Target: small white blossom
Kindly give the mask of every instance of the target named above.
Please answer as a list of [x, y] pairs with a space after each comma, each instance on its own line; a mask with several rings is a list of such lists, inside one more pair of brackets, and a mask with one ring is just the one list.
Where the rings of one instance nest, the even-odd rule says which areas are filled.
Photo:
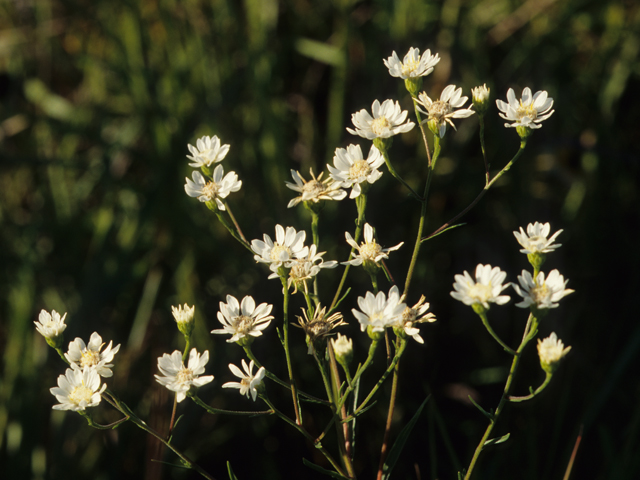
[[571, 349], [571, 345], [565, 348], [563, 343], [554, 332], [548, 337], [543, 340], [538, 339], [537, 348], [542, 368], [546, 371], [553, 373], [564, 356], [568, 354]]
[[351, 199], [358, 197], [362, 192], [362, 188], [360, 184], [364, 182], [371, 184], [377, 181], [383, 175], [377, 168], [384, 164], [384, 158], [378, 149], [372, 145], [366, 160], [363, 157], [362, 151], [359, 145], [351, 145], [346, 148], [336, 148], [334, 158], [334, 166], [328, 165], [331, 176], [335, 181], [340, 183], [343, 188], [353, 187], [350, 194]]
[[544, 272], [539, 272], [537, 278], [534, 280], [530, 272], [523, 270], [521, 276], [517, 276], [520, 286], [513, 284], [515, 291], [523, 298], [522, 302], [516, 304], [517, 307], [524, 308], [528, 308], [533, 305], [538, 309], [544, 309], [555, 308], [559, 306], [557, 302], [567, 295], [574, 292], [574, 290], [565, 288], [568, 282], [559, 272], [557, 269], [553, 269], [546, 278]]
[[486, 84], [482, 84], [484, 85], [472, 88], [472, 100], [474, 104], [483, 104], [487, 101], [489, 97], [490, 91], [486, 86]]
[[353, 343], [352, 339], [338, 333], [336, 338], [331, 340], [331, 344], [334, 350], [335, 356], [339, 363], [345, 365], [349, 364], [353, 356]]
[[190, 352], [187, 368], [182, 361], [183, 353], [177, 350], [170, 354], [165, 354], [161, 357], [158, 357], [158, 368], [163, 376], [155, 375], [156, 381], [171, 391], [176, 392], [176, 399], [178, 403], [183, 401], [191, 387], [200, 387], [212, 381], [215, 377], [211, 376], [200, 376], [205, 370], [205, 366], [210, 358], [207, 350], [200, 356], [194, 347]]
[[451, 296], [467, 305], [472, 305], [477, 304], [482, 305], [485, 309], [489, 309], [489, 303], [495, 303], [499, 305], [506, 304], [511, 298], [507, 295], [500, 295], [501, 292], [509, 286], [509, 283], [502, 285], [506, 277], [506, 272], [501, 271], [499, 267], [491, 267], [491, 265], [486, 265], [478, 264], [475, 273], [475, 281], [466, 270], [463, 275], [455, 275], [454, 291], [450, 292]]
[[228, 295], [226, 296], [227, 303], [219, 302], [220, 311], [216, 315], [223, 327], [222, 329], [211, 330], [212, 334], [229, 334], [233, 336], [226, 341], [229, 343], [237, 342], [245, 338], [248, 340], [262, 335], [262, 331], [269, 326], [271, 320], [275, 317], [270, 315], [273, 306], [266, 303], [262, 303], [256, 307], [254, 299], [250, 296], [245, 296], [240, 304], [234, 296]]
[[189, 307], [185, 302], [184, 306], [178, 304], [178, 307], [172, 306], [172, 313], [176, 322], [179, 324], [187, 323], [191, 323], [193, 321], [195, 310], [195, 306]]
[[197, 148], [189, 144], [188, 148], [192, 155], [186, 155], [192, 162], [188, 166], [199, 168], [203, 166], [209, 167], [213, 164], [220, 162], [225, 158], [229, 151], [230, 147], [228, 144], [222, 145], [220, 139], [214, 135], [213, 137], [205, 136], [196, 141]]
[[353, 314], [360, 323], [362, 332], [366, 330], [370, 326], [372, 332], [380, 332], [396, 323], [406, 308], [406, 304], [400, 302], [400, 295], [397, 286], [393, 286], [389, 291], [388, 299], [384, 292], [379, 292], [376, 296], [371, 292], [367, 292], [365, 297], [358, 297], [357, 301], [361, 311], [352, 308]]
[[54, 339], [63, 333], [66, 328], [64, 321], [66, 317], [66, 312], [61, 318], [59, 313], [54, 310], [52, 310], [51, 314], [43, 309], [39, 315], [39, 321], [35, 321], [34, 323], [38, 332], [47, 339]]
[[[287, 284], [287, 289], [294, 285], [294, 295], [297, 291], [297, 288], [302, 285], [307, 293], [307, 281], [316, 276], [323, 268], [334, 268], [338, 265], [337, 261], [326, 261], [321, 257], [327, 252], [322, 252], [316, 253], [316, 245], [312, 244], [307, 255], [301, 258], [290, 260], [283, 265], [290, 269]], [[269, 278], [278, 278], [278, 273], [272, 273]]]
[[229, 172], [223, 179], [224, 171], [222, 165], [219, 165], [214, 169], [212, 181], [207, 181], [199, 171], [194, 171], [192, 174], [193, 181], [186, 177], [185, 191], [191, 197], [197, 197], [199, 201], [204, 202], [215, 200], [217, 207], [221, 210], [227, 210], [221, 200], [225, 198], [232, 192], [236, 192], [240, 190], [242, 183], [235, 172]]
[[504, 127], [518, 127], [520, 126], [535, 129], [542, 128], [539, 123], [550, 117], [555, 111], [550, 109], [553, 107], [553, 100], [546, 91], [538, 91], [533, 96], [529, 86], [523, 90], [521, 100], [516, 99], [514, 90], [510, 88], [507, 93], [508, 104], [501, 100], [496, 100], [497, 107], [501, 111], [500, 116], [504, 119], [514, 123], [506, 123]]
[[354, 135], [358, 135], [369, 140], [377, 138], [387, 138], [400, 133], [405, 133], [411, 130], [415, 125], [412, 121], [405, 122], [407, 118], [408, 112], [402, 110], [398, 102], [387, 99], [382, 104], [376, 99], [372, 105], [372, 116], [364, 109], [352, 114], [352, 119], [355, 129], [347, 128], [348, 132]]
[[248, 366], [246, 362], [243, 358], [242, 363], [244, 372], [239, 368], [233, 364], [229, 364], [229, 368], [233, 374], [242, 380], [239, 382], [228, 382], [222, 385], [222, 388], [234, 388], [239, 389], [241, 395], [251, 396], [254, 402], [256, 400], [258, 392], [257, 389], [261, 385], [266, 372], [264, 367], [260, 367], [254, 376], [252, 372], [254, 365], [253, 359]]
[[448, 85], [442, 92], [439, 100], [434, 101], [424, 92], [420, 93], [418, 103], [423, 106], [426, 110], [418, 107], [419, 111], [429, 116], [424, 122], [428, 122], [430, 128], [433, 132], [438, 134], [440, 138], [444, 137], [448, 124], [456, 130], [455, 126], [451, 119], [454, 118], [465, 118], [470, 116], [475, 113], [471, 108], [460, 108], [467, 102], [468, 96], [462, 96], [462, 88], [458, 88], [454, 85]]
[[429, 48], [420, 56], [420, 49], [411, 47], [401, 62], [395, 50], [387, 60], [383, 60], [384, 64], [389, 70], [391, 76], [405, 79], [413, 77], [423, 77], [429, 75], [440, 60], [439, 54], [431, 55]]
[[416, 324], [425, 322], [432, 323], [436, 321], [436, 316], [432, 313], [426, 313], [430, 306], [430, 304], [425, 302], [426, 298], [422, 295], [418, 302], [412, 307], [407, 306], [400, 317], [399, 317], [397, 326], [404, 330], [405, 334], [414, 338], [419, 343], [423, 344], [424, 342], [419, 333], [419, 329], [414, 326]]
[[310, 173], [313, 180], [307, 181], [297, 171], [291, 170], [292, 177], [295, 183], [285, 182], [287, 187], [301, 194], [301, 195], [292, 199], [288, 204], [288, 208], [294, 207], [301, 202], [310, 201], [317, 203], [321, 200], [343, 200], [346, 196], [346, 191], [341, 189], [341, 183], [334, 181], [331, 177], [321, 181], [324, 171], [316, 178], [311, 169]]
[[58, 377], [58, 387], [51, 388], [50, 391], [60, 403], [51, 408], [58, 410], [84, 411], [88, 407], [95, 407], [101, 402], [101, 395], [107, 387], [105, 383], [100, 387], [101, 382], [100, 377], [96, 370], [90, 369], [80, 370], [68, 368], [64, 374]]
[[388, 259], [387, 253], [393, 251], [397, 250], [402, 246], [404, 242], [401, 242], [393, 247], [387, 248], [383, 248], [377, 243], [373, 237], [373, 229], [367, 222], [364, 227], [364, 242], [360, 245], [357, 244], [349, 232], [345, 232], [345, 237], [347, 242], [351, 246], [356, 249], [358, 253], [352, 253], [355, 259], [342, 263], [354, 266], [358, 266], [363, 264], [368, 265], [377, 264], [383, 259]]
[[111, 370], [113, 358], [120, 348], [120, 344], [112, 348], [112, 340], [109, 344], [102, 352], [100, 351], [104, 345], [101, 336], [95, 331], [91, 336], [87, 346], [81, 338], [77, 338], [69, 344], [69, 348], [67, 353], [65, 353], [65, 357], [74, 369], [95, 369], [100, 376], [108, 378], [114, 374]]
[[517, 240], [523, 248], [519, 252], [527, 254], [548, 253], [563, 245], [559, 244], [553, 244], [558, 235], [563, 231], [562, 229], [556, 232], [549, 238], [548, 238], [550, 231], [550, 224], [548, 223], [543, 224], [536, 222], [533, 224], [528, 224], [526, 234], [521, 226], [520, 228], [520, 232], [513, 231], [513, 233]]
[[287, 227], [286, 230], [280, 225], [276, 225], [275, 229], [276, 235], [276, 239], [275, 243], [267, 234], [262, 235], [264, 241], [256, 239], [252, 240], [251, 245], [252, 249], [255, 253], [254, 258], [256, 262], [269, 264], [272, 272], [277, 273], [279, 268], [286, 262], [294, 259], [306, 257], [309, 252], [309, 248], [303, 245], [306, 238], [306, 231], [297, 232], [293, 227]]

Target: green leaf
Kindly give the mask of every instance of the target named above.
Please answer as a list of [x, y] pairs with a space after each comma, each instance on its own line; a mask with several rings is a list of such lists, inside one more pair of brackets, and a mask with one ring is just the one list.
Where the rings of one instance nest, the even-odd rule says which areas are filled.
[[466, 223], [460, 223], [462, 224], [458, 224], [451, 226], [448, 227], [434, 235], [422, 238], [421, 243], [426, 242], [424, 241], [430, 240], [452, 229], [462, 226], [466, 225]]
[[234, 473], [231, 466], [229, 461], [227, 461], [227, 468], [230, 480], [238, 480], [238, 479]]
[[468, 397], [469, 399], [476, 408], [492, 422], [494, 418], [493, 414], [490, 413], [486, 411], [469, 395]]
[[383, 474], [382, 479], [387, 480], [390, 478], [390, 474], [395, 465], [406, 442], [413, 428], [426, 404], [430, 398], [430, 394], [420, 406], [412, 418], [402, 430], [393, 445], [383, 466]]
[[308, 467], [319, 472], [332, 477], [333, 478], [341, 479], [345, 479], [348, 477], [345, 477], [336, 472], [325, 469], [303, 458], [303, 463]]
[[495, 445], [506, 442], [509, 438], [511, 433], [507, 433], [507, 434], [501, 437], [488, 440], [484, 443], [483, 448], [488, 446]]

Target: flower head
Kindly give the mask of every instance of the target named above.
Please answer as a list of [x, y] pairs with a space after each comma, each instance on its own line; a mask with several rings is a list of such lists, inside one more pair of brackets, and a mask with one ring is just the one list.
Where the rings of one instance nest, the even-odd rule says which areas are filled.
[[288, 208], [294, 207], [301, 202], [310, 202], [317, 203], [321, 200], [343, 200], [346, 196], [346, 192], [340, 188], [342, 183], [335, 181], [331, 178], [322, 179], [323, 172], [316, 178], [311, 168], [310, 173], [312, 180], [306, 181], [297, 171], [291, 170], [292, 177], [295, 183], [285, 182], [286, 186], [292, 190], [300, 193], [301, 195], [292, 199], [288, 204]]
[[[298, 287], [302, 286], [306, 292], [308, 291], [306, 282], [318, 274], [322, 268], [335, 268], [338, 263], [334, 260], [325, 262], [322, 257], [326, 252], [316, 253], [317, 246], [313, 243], [309, 248], [308, 254], [306, 256], [285, 262], [284, 266], [289, 269], [289, 274], [287, 282], [287, 289], [294, 285], [294, 294], [297, 293]], [[278, 274], [274, 273], [268, 278], [277, 278]]]
[[303, 316], [297, 316], [300, 325], [293, 325], [298, 326], [304, 330], [306, 334], [306, 340], [308, 347], [308, 354], [310, 355], [314, 353], [319, 342], [324, 342], [327, 337], [333, 334], [332, 330], [339, 326], [348, 325], [343, 320], [343, 315], [338, 312], [328, 316], [326, 314], [326, 307], [320, 308], [319, 304], [315, 310], [312, 320], [308, 318], [306, 310], [303, 307]]
[[489, 303], [495, 303], [499, 305], [506, 304], [511, 298], [507, 295], [500, 295], [501, 292], [509, 286], [509, 283], [502, 285], [506, 277], [506, 272], [501, 271], [499, 267], [491, 267], [491, 265], [486, 265], [478, 264], [475, 273], [475, 281], [466, 270], [463, 275], [455, 275], [454, 291], [450, 292], [452, 297], [470, 306], [479, 305], [485, 309], [489, 309]]
[[188, 336], [190, 335], [193, 329], [194, 324], [193, 320], [195, 311], [195, 306], [189, 307], [185, 302], [184, 306], [178, 304], [178, 307], [172, 306], [172, 313], [176, 322], [181, 333]]
[[476, 111], [479, 115], [483, 115], [487, 110], [489, 106], [490, 89], [486, 88], [486, 84], [482, 84], [484, 85], [472, 88], [472, 101]]
[[448, 85], [442, 92], [439, 100], [434, 101], [423, 91], [419, 96], [418, 103], [423, 106], [426, 110], [418, 107], [421, 112], [428, 115], [427, 121], [430, 130], [441, 138], [445, 135], [448, 123], [456, 130], [455, 126], [451, 119], [454, 118], [465, 118], [470, 116], [475, 112], [470, 108], [461, 108], [468, 99], [466, 96], [462, 97], [462, 88], [456, 89], [456, 85]]
[[192, 155], [187, 155], [188, 160], [189, 159], [193, 161], [188, 166], [199, 168], [203, 166], [209, 167], [213, 164], [220, 162], [225, 158], [229, 151], [230, 147], [228, 144], [222, 145], [220, 139], [214, 135], [213, 137], [205, 136], [198, 139], [195, 147], [189, 144], [188, 148]]
[[362, 192], [361, 183], [367, 182], [371, 184], [378, 180], [383, 174], [377, 168], [384, 164], [384, 158], [378, 149], [372, 145], [369, 152], [367, 159], [363, 159], [362, 151], [359, 145], [349, 145], [347, 149], [337, 148], [334, 157], [334, 166], [328, 165], [331, 177], [344, 188], [352, 187], [350, 198], [357, 198]]
[[46, 339], [48, 343], [53, 343], [54, 348], [58, 342], [62, 340], [62, 334], [66, 328], [64, 321], [66, 317], [66, 312], [61, 318], [59, 313], [54, 310], [52, 310], [51, 314], [43, 309], [39, 315], [39, 321], [35, 321], [34, 323], [38, 332]]
[[519, 252], [527, 254], [548, 253], [563, 245], [559, 244], [553, 244], [559, 234], [563, 231], [562, 229], [556, 232], [549, 238], [548, 238], [550, 231], [550, 224], [548, 223], [543, 224], [536, 222], [533, 224], [528, 224], [526, 234], [522, 227], [520, 227], [519, 232], [514, 231], [513, 233], [517, 240], [523, 248]]
[[353, 357], [353, 341], [349, 338], [338, 333], [336, 338], [331, 338], [331, 344], [333, 348], [335, 355], [337, 361], [346, 368], [350, 363]]
[[436, 321], [436, 316], [432, 313], [426, 313], [430, 306], [430, 304], [425, 302], [426, 298], [422, 295], [418, 302], [412, 307], [406, 306], [402, 314], [397, 320], [396, 331], [398, 333], [413, 337], [417, 342], [422, 344], [425, 343], [419, 333], [419, 329], [415, 327], [416, 324], [425, 322], [432, 323]]
[[155, 375], [156, 381], [171, 391], [176, 392], [176, 399], [178, 403], [183, 401], [191, 387], [200, 387], [212, 381], [215, 377], [211, 376], [200, 376], [205, 370], [205, 366], [210, 358], [207, 350], [200, 356], [194, 347], [190, 352], [189, 356], [188, 365], [185, 367], [182, 359], [183, 353], [177, 350], [170, 354], [166, 354], [158, 358], [158, 368], [163, 376]]
[[81, 338], [77, 338], [69, 344], [69, 348], [67, 353], [65, 353], [65, 357], [70, 363], [72, 368], [81, 370], [88, 369], [94, 369], [100, 376], [108, 378], [114, 374], [111, 370], [113, 358], [120, 348], [120, 344], [113, 348], [111, 340], [108, 345], [102, 352], [101, 350], [104, 344], [100, 335], [95, 331], [91, 336], [87, 346]]
[[574, 290], [565, 288], [568, 282], [559, 272], [557, 269], [553, 269], [546, 278], [544, 272], [539, 272], [535, 280], [533, 278], [530, 272], [523, 270], [521, 276], [517, 276], [520, 286], [513, 284], [515, 291], [523, 298], [522, 302], [516, 304], [517, 307], [524, 308], [532, 307], [538, 310], [554, 308], [560, 306], [557, 302], [565, 296], [574, 292]]
[[364, 227], [364, 242], [360, 245], [357, 244], [349, 232], [345, 232], [345, 237], [350, 246], [356, 249], [358, 253], [353, 253], [354, 258], [342, 264], [349, 264], [353, 266], [358, 266], [364, 264], [365, 269], [375, 269], [379, 268], [378, 263], [383, 259], [388, 259], [387, 253], [393, 251], [398, 250], [405, 242], [401, 242], [393, 247], [387, 248], [383, 248], [377, 243], [373, 237], [373, 229], [367, 222]]
[[551, 109], [553, 105], [553, 99], [549, 97], [547, 91], [538, 91], [533, 96], [530, 88], [526, 87], [522, 93], [522, 98], [519, 100], [516, 99], [514, 90], [510, 88], [507, 93], [508, 104], [501, 100], [496, 100], [497, 107], [501, 111], [500, 116], [504, 119], [514, 123], [505, 123], [505, 127], [525, 127], [529, 129], [536, 129], [541, 128], [540, 122], [544, 121], [555, 112]]
[[352, 308], [352, 313], [360, 323], [362, 331], [369, 330], [370, 335], [373, 334], [383, 332], [385, 328], [389, 327], [396, 323], [406, 308], [406, 305], [400, 301], [400, 295], [397, 286], [392, 286], [387, 297], [384, 292], [379, 292], [376, 296], [371, 292], [367, 292], [365, 297], [358, 297], [357, 301], [361, 311]]
[[68, 368], [64, 374], [58, 377], [58, 387], [51, 388], [50, 391], [60, 403], [51, 408], [58, 410], [84, 411], [88, 407], [93, 407], [98, 405], [101, 400], [101, 395], [106, 388], [106, 383], [100, 387], [101, 382], [100, 377], [96, 370], [91, 369], [77, 370], [79, 369]]
[[286, 262], [298, 258], [306, 257], [309, 252], [309, 248], [303, 245], [306, 238], [306, 231], [297, 232], [293, 227], [287, 227], [286, 230], [280, 225], [276, 225], [275, 229], [276, 233], [276, 239], [275, 243], [267, 234], [263, 234], [263, 241], [256, 239], [252, 240], [251, 245], [252, 249], [255, 253], [254, 258], [256, 262], [269, 264], [271, 271], [277, 273], [279, 268]]
[[242, 363], [244, 372], [239, 368], [233, 364], [229, 364], [229, 368], [233, 374], [242, 380], [239, 382], [228, 382], [222, 385], [222, 388], [236, 388], [240, 390], [240, 394], [249, 397], [250, 393], [254, 402], [258, 394], [258, 390], [262, 384], [266, 372], [264, 367], [260, 367], [254, 376], [252, 372], [254, 365], [253, 359], [248, 366], [246, 362], [243, 358]]
[[227, 303], [219, 302], [220, 310], [216, 316], [224, 328], [213, 330], [210, 333], [217, 334], [229, 334], [233, 336], [226, 341], [229, 343], [237, 342], [242, 345], [247, 345], [252, 342], [254, 338], [262, 335], [262, 331], [269, 326], [270, 322], [274, 317], [270, 315], [273, 306], [266, 303], [262, 303], [256, 307], [254, 299], [250, 296], [245, 296], [240, 304], [234, 296], [228, 295], [226, 296]]
[[347, 128], [348, 132], [354, 135], [358, 135], [369, 140], [377, 138], [387, 138], [400, 133], [405, 133], [411, 130], [415, 124], [410, 121], [404, 123], [407, 118], [408, 112], [402, 110], [398, 102], [394, 104], [392, 100], [388, 99], [381, 104], [377, 99], [372, 103], [372, 116], [364, 108], [356, 113], [352, 114], [352, 119], [355, 129]]
[[539, 355], [541, 366], [547, 373], [553, 373], [559, 365], [559, 363], [562, 359], [571, 350], [571, 346], [564, 348], [563, 342], [559, 339], [558, 339], [555, 332], [543, 340], [538, 339], [537, 347]]
[[387, 60], [383, 60], [384, 64], [389, 70], [390, 76], [397, 77], [404, 79], [415, 77], [423, 77], [429, 75], [440, 60], [439, 54], [431, 55], [429, 48], [420, 56], [420, 49], [411, 47], [401, 62], [395, 50]]
[[224, 211], [226, 209], [221, 199], [225, 198], [232, 192], [236, 192], [240, 190], [242, 183], [235, 172], [229, 172], [223, 179], [224, 171], [222, 165], [219, 165], [214, 169], [212, 181], [207, 181], [199, 171], [194, 171], [192, 174], [193, 181], [186, 177], [185, 191], [191, 197], [197, 197], [200, 202], [210, 202], [214, 201], [219, 209]]

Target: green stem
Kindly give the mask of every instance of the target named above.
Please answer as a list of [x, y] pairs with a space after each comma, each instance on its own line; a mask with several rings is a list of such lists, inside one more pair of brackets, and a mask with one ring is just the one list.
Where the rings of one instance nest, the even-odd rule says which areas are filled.
[[246, 239], [228, 204], [225, 200], [224, 204], [227, 212], [228, 212], [229, 216], [232, 221], [235, 228], [240, 238], [244, 243], [248, 245], [249, 243]]
[[488, 184], [490, 180], [489, 165], [487, 159], [485, 148], [484, 129], [485, 131], [484, 119], [483, 115], [479, 114], [479, 121], [480, 129], [479, 134], [480, 138], [481, 150], [482, 151], [485, 168], [485, 180], [486, 178], [485, 184]]
[[525, 396], [509, 396], [508, 399], [511, 402], [517, 403], [525, 401], [530, 400], [542, 392], [547, 386], [550, 382], [552, 377], [552, 373], [546, 372], [546, 377], [543, 383], [533, 392], [529, 395]]
[[379, 341], [378, 339], [373, 339], [369, 349], [368, 355], [365, 363], [359, 366], [355, 374], [351, 383], [347, 388], [342, 397], [337, 407], [340, 408], [344, 405], [349, 394], [354, 390], [357, 383], [359, 379], [364, 372], [371, 364], [377, 348]]
[[419, 110], [418, 111], [417, 97], [412, 96], [413, 103], [417, 121], [422, 135], [428, 160], [428, 166], [430, 170], [432, 161], [431, 155], [426, 134]]
[[[319, 220], [319, 214], [314, 211], [310, 208], [311, 214], [311, 224], [313, 243], [319, 251], [320, 246], [319, 245], [319, 236], [318, 232]], [[318, 297], [318, 276], [316, 275], [313, 280], [313, 290], [316, 300]]]
[[422, 198], [413, 190], [411, 186], [407, 184], [407, 183], [396, 171], [391, 162], [386, 150], [381, 150], [387, 167], [391, 175], [410, 191], [411, 195], [418, 201], [422, 201]]
[[487, 315], [485, 309], [477, 312], [481, 319], [483, 324], [487, 330], [491, 335], [506, 351], [512, 355], [517, 355], [517, 352], [512, 349], [503, 342], [498, 336], [489, 324]]
[[236, 229], [236, 227], [231, 224], [221, 211], [217, 208], [215, 208], [215, 212], [219, 220], [225, 227], [233, 237], [237, 240], [246, 248], [253, 253], [255, 253], [252, 249], [250, 244], [240, 235]]
[[287, 288], [286, 279], [285, 277], [280, 277], [282, 282], [284, 295], [283, 306], [283, 321], [284, 345], [287, 367], [295, 413], [296, 421], [299, 425], [302, 425], [302, 419], [300, 413], [299, 403], [297, 391], [294, 379], [289, 346], [289, 323], [288, 319], [290, 294]]
[[273, 410], [259, 411], [239, 411], [219, 409], [210, 406], [200, 399], [196, 393], [189, 392], [188, 396], [198, 405], [209, 413], [212, 414], [222, 414], [226, 415], [247, 416], [271, 415], [275, 413]]

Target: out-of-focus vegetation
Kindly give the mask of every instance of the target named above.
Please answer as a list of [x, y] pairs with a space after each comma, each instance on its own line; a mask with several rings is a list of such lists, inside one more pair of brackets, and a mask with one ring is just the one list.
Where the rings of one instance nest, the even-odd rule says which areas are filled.
[[[585, 431], [572, 477], [614, 480], [640, 477], [640, 413], [638, 293], [639, 171], [637, 142], [640, 131], [640, 6], [633, 1], [555, 0], [494, 0], [460, 1], [164, 0], [126, 1], [40, 0], [3, 2], [0, 7], [0, 346], [0, 462], [3, 478], [195, 478], [192, 473], [149, 460], [177, 461], [131, 424], [106, 433], [90, 429], [79, 415], [51, 411], [55, 398], [48, 392], [65, 367], [32, 326], [41, 308], [68, 312], [66, 338], [87, 337], [94, 331], [122, 346], [109, 385], [155, 427], [166, 430], [172, 399], [153, 379], [158, 355], [182, 347], [169, 307], [184, 302], [197, 305], [197, 348], [210, 350], [215, 383], [200, 392], [207, 401], [223, 406], [238, 402], [237, 394], [218, 388], [228, 375], [226, 364], [240, 362], [241, 349], [210, 336], [219, 302], [229, 293], [279, 305], [279, 283], [266, 281], [266, 274], [197, 201], [184, 195], [187, 143], [213, 133], [232, 146], [224, 168], [236, 170], [245, 184], [230, 200], [248, 238], [271, 234], [276, 223], [309, 229], [303, 209], [283, 211], [293, 193], [284, 187], [290, 169], [321, 171], [336, 147], [357, 141], [345, 132], [351, 113], [390, 97], [411, 105], [401, 82], [389, 76], [382, 62], [395, 49], [401, 57], [411, 45], [439, 53], [443, 59], [424, 85], [433, 96], [451, 82], [466, 89], [486, 82], [494, 98], [505, 98], [507, 88], [545, 90], [555, 99], [555, 114], [534, 134], [522, 159], [464, 220], [468, 225], [428, 242], [421, 255], [415, 289], [424, 292], [440, 322], [422, 327], [427, 346], [411, 345], [404, 361], [397, 432], [428, 393], [434, 394], [397, 467], [396, 478], [452, 478], [459, 464], [466, 465], [486, 423], [465, 398], [470, 392], [487, 405], [498, 403], [508, 359], [482, 329], [475, 314], [448, 297], [454, 275], [481, 262], [501, 266], [513, 281], [526, 264], [510, 231], [534, 221], [551, 222], [553, 230], [563, 227], [562, 249], [548, 259], [548, 268], [559, 268], [576, 291], [540, 326], [543, 337], [552, 331], [574, 348], [540, 400], [509, 408], [496, 433], [512, 432], [510, 441], [484, 454], [476, 478], [562, 479], [581, 425]], [[228, 459], [239, 478], [317, 478], [300, 461], [318, 454], [275, 419], [213, 418], [187, 403], [174, 440], [216, 478], [225, 478]], [[468, 205], [483, 185], [483, 168], [477, 137], [477, 119], [469, 118], [448, 134], [432, 190], [428, 232]], [[412, 201], [385, 175], [379, 190], [394, 192], [383, 199], [372, 194], [368, 217], [377, 223], [394, 222], [384, 237], [389, 246], [414, 237], [416, 216]], [[488, 117], [487, 144], [490, 162], [501, 168], [518, 148], [517, 134], [505, 128], [494, 107]], [[407, 178], [426, 160], [416, 131], [396, 139], [390, 155]], [[346, 202], [326, 209], [327, 259], [353, 220], [356, 207]], [[512, 304], [495, 313], [496, 328], [504, 339], [518, 340], [523, 315]], [[525, 392], [542, 377], [532, 349], [515, 388]], [[374, 470], [367, 454], [378, 451], [381, 439], [373, 435], [359, 446], [358, 465], [364, 479]], [[379, 433], [385, 412], [382, 403], [360, 422]], [[99, 409], [103, 424], [115, 420], [106, 406]], [[398, 253], [398, 265], [406, 265], [411, 252]], [[269, 352], [256, 342], [257, 356], [268, 359]], [[351, 275], [365, 292], [367, 278]]]

